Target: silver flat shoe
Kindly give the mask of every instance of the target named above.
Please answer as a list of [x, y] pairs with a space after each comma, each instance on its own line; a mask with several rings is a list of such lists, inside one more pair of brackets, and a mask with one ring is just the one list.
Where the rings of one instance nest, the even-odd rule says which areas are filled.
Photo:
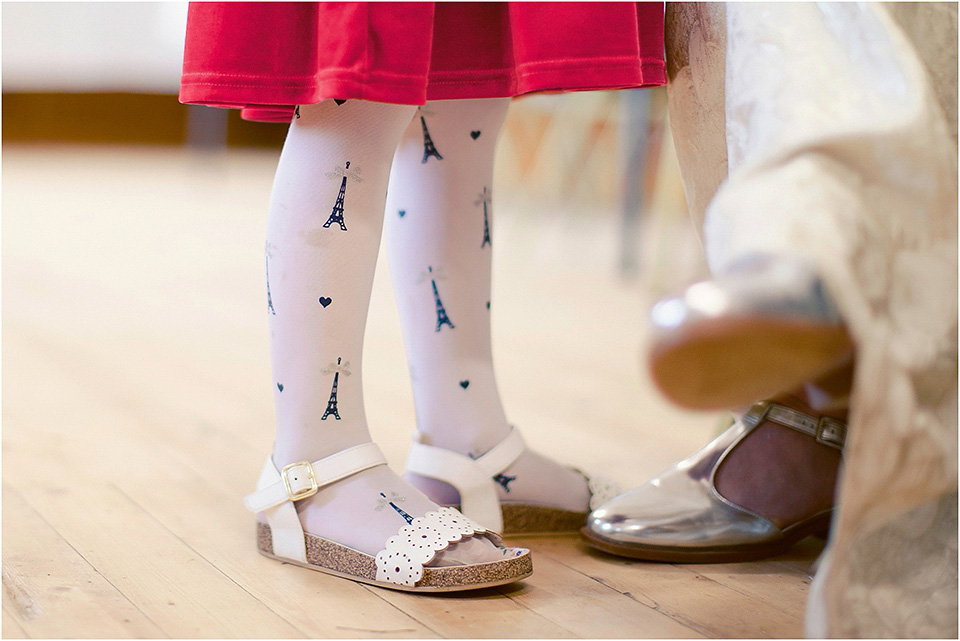
[[684, 563], [736, 562], [761, 559], [783, 553], [803, 537], [828, 532], [833, 509], [814, 514], [782, 529], [763, 516], [733, 503], [719, 494], [715, 486], [715, 474], [724, 458], [755, 428], [765, 422], [777, 423], [812, 436], [822, 444], [842, 450], [846, 432], [845, 423], [828, 417], [816, 418], [776, 403], [764, 402], [756, 405], [730, 428], [694, 455], [674, 465], [648, 482], [611, 500], [591, 513], [581, 535], [590, 546], [615, 555], [654, 561]]
[[770, 398], [783, 391], [792, 388], [850, 360], [854, 350], [853, 341], [838, 310], [820, 277], [806, 261], [796, 258], [757, 254], [738, 262], [715, 279], [692, 285], [679, 296], [659, 301], [651, 310], [650, 317], [653, 326], [649, 365], [654, 382], [668, 398], [682, 407], [701, 410], [719, 410], [748, 406], [757, 399]]

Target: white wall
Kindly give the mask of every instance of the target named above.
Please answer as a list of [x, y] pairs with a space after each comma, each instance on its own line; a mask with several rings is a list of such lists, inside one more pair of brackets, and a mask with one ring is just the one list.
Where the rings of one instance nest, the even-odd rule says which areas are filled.
[[110, 92], [177, 93], [181, 70], [187, 2], [3, 2], [0, 6], [2, 25], [2, 88], [4, 92]]

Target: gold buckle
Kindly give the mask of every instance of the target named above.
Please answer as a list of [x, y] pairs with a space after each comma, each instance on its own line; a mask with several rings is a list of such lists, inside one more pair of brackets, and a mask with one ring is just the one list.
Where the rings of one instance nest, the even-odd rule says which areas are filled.
[[[296, 501], [311, 496], [317, 492], [319, 487], [314, 474], [313, 468], [311, 463], [307, 461], [300, 461], [288, 465], [283, 468], [281, 472], [286, 490], [291, 501]], [[311, 484], [309, 488], [302, 489], [295, 492], [292, 488], [288, 476], [288, 471], [296, 467], [305, 467], [308, 476]]]

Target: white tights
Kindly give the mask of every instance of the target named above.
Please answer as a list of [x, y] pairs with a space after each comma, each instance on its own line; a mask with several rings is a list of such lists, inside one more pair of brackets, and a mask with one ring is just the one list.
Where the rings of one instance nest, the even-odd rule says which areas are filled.
[[[478, 458], [505, 438], [510, 429], [497, 388], [492, 360], [490, 317], [492, 248], [495, 240], [491, 194], [495, 141], [506, 116], [509, 99], [493, 100], [430, 102], [407, 127], [394, 157], [386, 209], [386, 233], [391, 273], [402, 325], [416, 408], [418, 429], [426, 435], [426, 443]], [[582, 476], [529, 450], [498, 477], [497, 490], [501, 501], [525, 501], [573, 510], [585, 510], [590, 497]], [[412, 483], [443, 504], [460, 502], [455, 489], [445, 483], [410, 475]], [[443, 156], [441, 161], [425, 153], [424, 122], [436, 150]]]
[[[424, 109], [352, 100], [301, 106], [292, 124], [280, 158], [268, 213], [266, 256], [269, 328], [277, 429], [273, 460], [279, 467], [298, 460], [315, 460], [371, 439], [365, 419], [361, 380], [363, 338], [389, 183], [388, 236], [391, 266], [412, 377], [419, 428], [433, 444], [467, 454], [480, 455], [501, 440], [509, 429], [493, 376], [489, 319], [492, 213], [489, 201], [495, 140], [505, 117], [508, 100], [430, 102]], [[374, 555], [404, 523], [404, 512], [416, 518], [437, 505], [384, 465], [339, 481], [297, 505], [306, 530]], [[528, 450], [506, 474], [517, 479], [500, 490], [502, 499], [519, 499], [585, 511], [588, 495], [580, 476]], [[441, 564], [491, 559], [499, 553], [482, 540], [469, 539], [445, 551]], [[450, 487], [415, 479], [435, 500], [454, 501]]]

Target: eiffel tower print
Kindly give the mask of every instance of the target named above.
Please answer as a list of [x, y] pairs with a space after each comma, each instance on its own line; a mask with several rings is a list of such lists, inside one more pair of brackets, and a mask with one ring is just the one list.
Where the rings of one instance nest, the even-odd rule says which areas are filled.
[[484, 232], [481, 247], [482, 248], [487, 245], [492, 245], [490, 233], [488, 214], [488, 205], [491, 201], [491, 196], [487, 193], [487, 189], [485, 186], [478, 199], [474, 204], [483, 206], [484, 216]]
[[331, 172], [326, 172], [325, 176], [329, 179], [345, 176], [349, 177], [356, 182], [363, 182], [360, 169], [356, 167], [353, 169], [348, 171], [350, 163], [348, 162], [345, 167], [336, 166]]
[[436, 148], [430, 136], [424, 117], [424, 110], [421, 109], [420, 118], [423, 132], [424, 142], [424, 153], [422, 161], [422, 164], [426, 164], [429, 157], [433, 156], [442, 161], [442, 157]]
[[268, 310], [272, 315], [276, 315], [276, 313], [272, 303], [272, 299], [270, 291], [269, 274], [269, 256], [265, 257], [266, 271], [266, 284], [267, 294]]
[[329, 415], [333, 414], [336, 420], [341, 420], [337, 407], [337, 395], [339, 375], [343, 372], [344, 376], [350, 376], [349, 366], [349, 362], [344, 363], [341, 367], [341, 358], [338, 358], [336, 366], [332, 363], [321, 372], [325, 374], [335, 373], [331, 393], [326, 410], [320, 420], [326, 420]]
[[516, 480], [517, 476], [508, 476], [501, 473], [493, 477], [493, 480], [502, 486], [506, 492], [510, 492], [509, 484]]
[[330, 216], [323, 226], [323, 228], [328, 228], [334, 223], [338, 223], [342, 231], [348, 231], [343, 219], [344, 209], [344, 199], [348, 175], [357, 182], [362, 182], [358, 169], [348, 173], [350, 166], [350, 161], [347, 161], [343, 169], [338, 167], [332, 172], [325, 174], [329, 178], [342, 175], [342, 179], [338, 196]]
[[[447, 325], [452, 329], [455, 327], [450, 320], [440, 299], [436, 283], [436, 278], [442, 278], [442, 276], [436, 273], [435, 278], [431, 278], [431, 283], [436, 305], [437, 315], [436, 333], [440, 331], [443, 325]], [[433, 268], [428, 266], [428, 271], [433, 275]]]
[[276, 315], [276, 313], [272, 303], [272, 299], [270, 291], [269, 270], [270, 246], [269, 241], [265, 245], [265, 260], [266, 282], [268, 309], [271, 315]]
[[401, 497], [394, 492], [391, 492], [391, 496], [389, 500], [381, 491], [380, 496], [383, 498], [378, 499], [378, 505], [374, 510], [379, 511], [384, 507], [388, 505], [396, 511], [399, 515], [405, 519], [408, 524], [412, 524], [414, 518], [396, 505], [396, 502], [401, 502], [405, 500], [405, 498]]

